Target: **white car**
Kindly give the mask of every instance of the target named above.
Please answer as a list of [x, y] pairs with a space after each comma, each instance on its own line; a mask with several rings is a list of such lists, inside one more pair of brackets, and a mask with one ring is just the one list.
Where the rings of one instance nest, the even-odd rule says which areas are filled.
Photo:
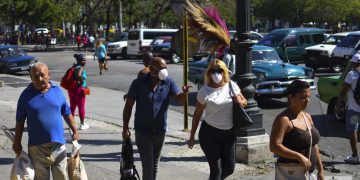
[[336, 64], [341, 68], [343, 69], [347, 64], [348, 60], [351, 59], [352, 55], [359, 51], [360, 49], [360, 31], [355, 31], [357, 32], [352, 32], [347, 35], [347, 36], [343, 38], [341, 42], [337, 44], [333, 51], [331, 55], [332, 61]]
[[49, 33], [49, 30], [46, 28], [37, 28], [36, 30], [35, 28], [35, 32], [38, 34], [42, 34], [40, 33], [47, 34]]
[[343, 38], [347, 36], [350, 32], [344, 32], [342, 33], [338, 33], [330, 35], [323, 43], [305, 48], [305, 62], [306, 66], [314, 69], [315, 70], [318, 68], [329, 68], [333, 71], [335, 72], [339, 72], [343, 69], [337, 64], [332, 61], [331, 56], [337, 44], [341, 42]]
[[[255, 43], [256, 43], [264, 37], [260, 34], [254, 31], [250, 31], [251, 34], [250, 39]], [[230, 37], [230, 39], [233, 39], [235, 34], [236, 34], [236, 31], [235, 30], [231, 30], [229, 31]]]
[[115, 38], [113, 42], [108, 43], [107, 48], [107, 55], [110, 56], [111, 59], [115, 59], [119, 56], [124, 57], [122, 58], [127, 58], [127, 46], [128, 34], [129, 33], [125, 32], [116, 37]]

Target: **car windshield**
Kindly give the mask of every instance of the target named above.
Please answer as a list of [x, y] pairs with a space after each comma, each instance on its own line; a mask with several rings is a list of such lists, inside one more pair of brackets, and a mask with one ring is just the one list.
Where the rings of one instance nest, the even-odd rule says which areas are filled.
[[262, 45], [274, 47], [278, 47], [280, 43], [281, 43], [284, 38], [286, 34], [268, 34], [260, 40], [257, 44]]
[[123, 33], [115, 37], [113, 41], [115, 42], [122, 41], [127, 41], [128, 39], [128, 34], [127, 33]]
[[282, 62], [282, 61], [277, 54], [276, 51], [272, 50], [253, 50], [252, 53], [252, 61], [255, 62], [260, 62], [275, 63]]
[[323, 44], [336, 45], [336, 44], [341, 42], [341, 41], [344, 37], [345, 36], [340, 36], [332, 35], [330, 36], [325, 40]]
[[26, 54], [25, 51], [24, 51], [21, 49], [16, 47], [14, 48], [10, 47], [12, 48], [4, 48], [0, 49], [0, 57], [3, 58], [13, 56], [22, 56]]

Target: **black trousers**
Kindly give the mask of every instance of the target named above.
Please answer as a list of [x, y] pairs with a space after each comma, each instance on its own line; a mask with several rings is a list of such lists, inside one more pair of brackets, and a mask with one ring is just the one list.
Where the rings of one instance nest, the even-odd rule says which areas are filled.
[[199, 133], [199, 139], [200, 145], [205, 154], [210, 167], [210, 175], [209, 180], [223, 180], [234, 172], [235, 166], [235, 147], [236, 137], [235, 132], [233, 128], [229, 130], [224, 130], [218, 129], [209, 125], [203, 120]]

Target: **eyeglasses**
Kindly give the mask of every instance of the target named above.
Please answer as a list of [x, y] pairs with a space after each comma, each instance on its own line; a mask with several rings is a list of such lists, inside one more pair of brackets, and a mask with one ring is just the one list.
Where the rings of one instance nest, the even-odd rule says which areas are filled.
[[209, 69], [209, 71], [211, 74], [215, 74], [215, 73], [219, 74], [223, 73], [223, 70], [221, 69]]

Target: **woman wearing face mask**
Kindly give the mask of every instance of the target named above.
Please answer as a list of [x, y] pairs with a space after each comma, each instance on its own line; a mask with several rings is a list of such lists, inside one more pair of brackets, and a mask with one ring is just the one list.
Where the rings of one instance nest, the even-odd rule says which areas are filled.
[[[205, 84], [199, 91], [197, 97], [197, 103], [193, 118], [190, 138], [188, 142], [189, 148], [192, 148], [195, 142], [194, 136], [204, 109], [206, 110], [205, 120], [201, 124], [199, 135], [199, 139], [200, 145], [205, 154], [210, 167], [210, 180], [217, 180], [224, 179], [233, 173], [235, 166], [235, 146], [236, 136], [233, 127], [233, 117], [232, 119], [233, 101], [234, 101], [242, 107], [247, 106], [247, 101], [241, 93], [240, 89], [236, 83], [229, 80], [229, 72], [224, 62], [218, 59], [214, 59], [208, 66], [205, 76]], [[229, 82], [237, 95], [232, 97], [230, 94]]]
[[70, 109], [73, 116], [75, 115], [75, 111], [76, 107], [78, 107], [80, 120], [81, 121], [80, 128], [82, 130], [88, 129], [89, 125], [84, 122], [85, 116], [85, 97], [84, 90], [87, 86], [86, 80], [87, 78], [87, 74], [85, 69], [84, 69], [86, 62], [86, 58], [84, 54], [74, 54], [75, 60], [76, 58], [77, 63], [75, 64], [74, 65], [76, 69], [74, 75], [75, 73], [75, 77], [77, 86], [73, 87], [68, 92], [70, 100]]

